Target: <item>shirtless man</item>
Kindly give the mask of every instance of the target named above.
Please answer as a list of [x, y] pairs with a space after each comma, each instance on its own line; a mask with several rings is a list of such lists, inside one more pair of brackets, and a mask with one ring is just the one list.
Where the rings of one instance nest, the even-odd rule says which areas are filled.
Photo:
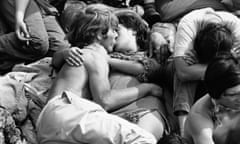
[[[108, 114], [105, 110], [112, 111], [129, 103], [150, 94], [156, 96], [161, 95], [161, 90], [157, 85], [142, 83], [137, 86], [119, 90], [111, 90], [110, 84], [108, 79], [109, 73], [108, 58], [109, 58], [107, 53], [112, 51], [117, 35], [116, 29], [118, 24], [117, 18], [107, 10], [100, 9], [89, 5], [87, 8], [78, 14], [71, 27], [68, 39], [73, 46], [84, 47], [82, 51], [84, 60], [84, 65], [79, 67], [72, 67], [67, 64], [64, 64], [54, 82], [49, 95], [49, 101], [41, 113], [37, 123], [38, 138], [40, 143], [64, 143], [68, 142], [73, 143], [114, 143], [118, 144], [125, 143], [138, 143], [142, 142], [149, 143], [156, 143], [156, 138], [151, 134], [137, 126], [126, 121], [116, 116]], [[93, 99], [97, 104], [84, 99], [83, 98]], [[59, 57], [60, 60], [64, 59]]]
[[[145, 22], [138, 14], [131, 10], [123, 9], [113, 11], [118, 18], [119, 22], [118, 33], [118, 37], [114, 48], [114, 52], [110, 54], [111, 56], [108, 63], [109, 63], [111, 67], [111, 71], [109, 77], [111, 89], [120, 89], [127, 88], [139, 85], [141, 81], [142, 82], [149, 82], [149, 78], [152, 72], [157, 70], [159, 68], [160, 64], [157, 63], [155, 59], [147, 57], [145, 53], [148, 46], [146, 48], [147, 39], [149, 28]], [[127, 103], [123, 106], [111, 112], [129, 121], [138, 125], [142, 128], [153, 134], [158, 140], [164, 135], [168, 133], [170, 129], [167, 118], [165, 106], [160, 98], [151, 95], [149, 93], [146, 97]], [[75, 53], [70, 55], [72, 57], [68, 57], [64, 60], [72, 66], [77, 66], [81, 65], [81, 61], [72, 61], [78, 58], [78, 60], [82, 59], [81, 56], [74, 52], [75, 49], [70, 49], [69, 52]], [[115, 96], [109, 97], [109, 101], [115, 101]], [[98, 9], [101, 6], [97, 5]]]
[[231, 144], [239, 143], [239, 137], [238, 137], [240, 130], [239, 123], [240, 125], [240, 95], [239, 97], [240, 89], [240, 68], [238, 60], [231, 55], [223, 55], [214, 59], [208, 66], [205, 76], [205, 82], [208, 89], [208, 95], [206, 95], [197, 101], [193, 106], [186, 121], [185, 126], [185, 132], [184, 137], [192, 141], [196, 144], [229, 144], [231, 140]]

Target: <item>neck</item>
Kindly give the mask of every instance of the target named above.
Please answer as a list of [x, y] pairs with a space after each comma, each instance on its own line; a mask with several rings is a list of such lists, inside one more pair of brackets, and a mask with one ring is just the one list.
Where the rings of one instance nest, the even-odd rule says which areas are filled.
[[85, 49], [89, 49], [97, 52], [101, 54], [106, 55], [108, 54], [106, 49], [101, 45], [98, 43], [94, 43], [89, 45], [83, 48]]
[[139, 48], [136, 41], [132, 43], [129, 43], [129, 49], [133, 50], [130, 52], [136, 52], [140, 49]]

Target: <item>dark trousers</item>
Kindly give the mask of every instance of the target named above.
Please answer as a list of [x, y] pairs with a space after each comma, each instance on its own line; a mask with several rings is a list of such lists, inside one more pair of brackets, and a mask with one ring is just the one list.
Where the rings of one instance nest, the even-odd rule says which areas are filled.
[[45, 15], [44, 10], [39, 7], [34, 0], [30, 0], [30, 1], [25, 13], [24, 22], [26, 23], [31, 39], [28, 45], [26, 42], [20, 41], [17, 37], [15, 33], [15, 0], [4, 0], [0, 2], [2, 19], [7, 27], [8, 31], [7, 33], [0, 36], [0, 71], [7, 69], [17, 63], [27, 61], [33, 61], [41, 58], [49, 54], [50, 56], [56, 51], [67, 48], [69, 47], [69, 43], [65, 40], [65, 35], [63, 31], [57, 21], [55, 16], [51, 15]]

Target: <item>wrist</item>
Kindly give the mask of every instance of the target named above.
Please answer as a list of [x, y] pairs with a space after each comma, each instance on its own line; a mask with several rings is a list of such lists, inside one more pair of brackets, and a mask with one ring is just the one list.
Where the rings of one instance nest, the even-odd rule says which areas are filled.
[[119, 59], [113, 58], [112, 59], [109, 55], [108, 60], [108, 61], [111, 66], [115, 66], [116, 64], [117, 62], [118, 64]]
[[24, 13], [20, 11], [21, 12], [16, 12], [16, 21], [23, 21], [24, 19]]
[[147, 95], [151, 94], [153, 86], [153, 84], [147, 83], [142, 83], [142, 85], [144, 88], [146, 92], [145, 91], [146, 95]]
[[61, 52], [64, 59], [64, 60], [69, 57], [68, 56], [69, 49], [63, 49], [65, 50], [61, 50], [63, 51]]

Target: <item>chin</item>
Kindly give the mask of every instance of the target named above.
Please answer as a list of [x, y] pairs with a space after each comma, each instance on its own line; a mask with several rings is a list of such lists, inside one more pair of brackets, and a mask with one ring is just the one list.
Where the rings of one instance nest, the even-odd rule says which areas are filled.
[[122, 52], [122, 51], [119, 47], [115, 47], [114, 50], [116, 52]]
[[111, 47], [110, 46], [107, 50], [109, 54], [110, 53], [113, 52], [113, 48]]

